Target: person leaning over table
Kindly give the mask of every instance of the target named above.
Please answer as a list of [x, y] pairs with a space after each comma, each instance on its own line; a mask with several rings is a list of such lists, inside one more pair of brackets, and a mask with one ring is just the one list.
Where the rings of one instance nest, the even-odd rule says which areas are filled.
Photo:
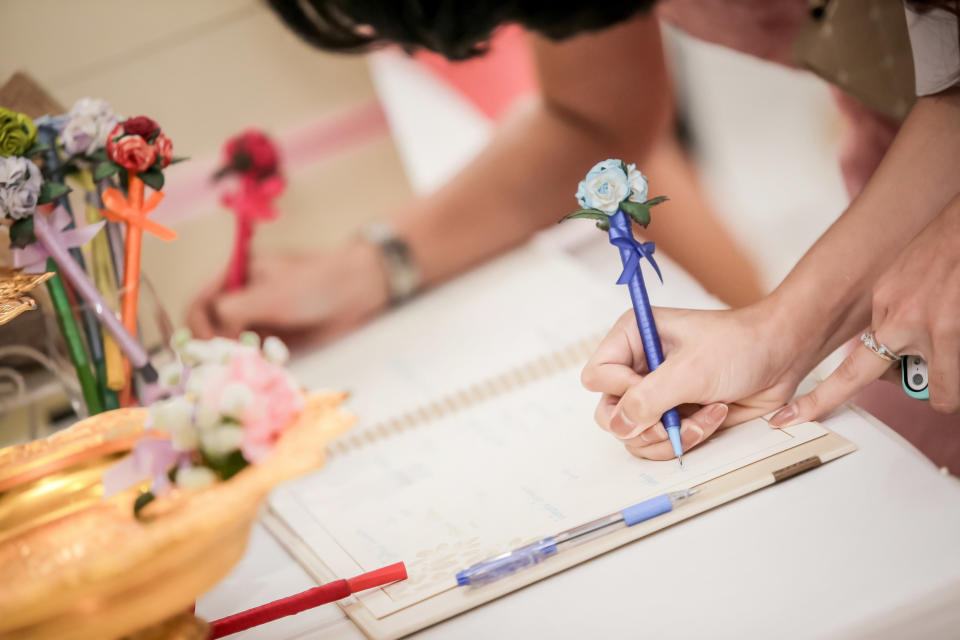
[[[199, 338], [218, 334], [234, 336], [248, 327], [289, 338], [319, 342], [334, 338], [422, 287], [435, 285], [529, 239], [538, 230], [555, 225], [570, 203], [579, 176], [597, 157], [620, 156], [640, 162], [659, 187], [672, 195], [650, 239], [716, 296], [733, 307], [758, 300], [764, 290], [754, 266], [711, 210], [673, 134], [674, 107], [657, 22], [650, 18], [559, 42], [535, 33], [530, 38], [540, 86], [537, 99], [522, 102], [498, 128], [489, 146], [437, 193], [414, 201], [391, 217], [392, 233], [360, 239], [329, 251], [289, 254], [253, 254], [248, 287], [235, 293], [223, 293], [221, 278], [209, 283], [191, 305], [187, 320]], [[417, 29], [410, 21], [416, 12], [413, 4], [386, 0], [375, 2], [316, 2], [313, 10], [305, 3], [279, 0], [271, 4], [292, 29], [320, 47], [337, 50], [365, 50], [379, 38], [355, 34], [355, 29], [334, 21], [325, 26], [320, 16], [347, 15], [361, 9], [381, 15], [384, 39], [412, 46], [418, 43], [402, 34]], [[463, 36], [446, 34], [442, 25], [419, 44], [456, 59], [470, 56], [479, 39], [486, 39], [502, 11], [491, 2], [449, 3], [452, 18], [465, 23]], [[574, 34], [595, 25], [615, 22], [606, 9], [560, 10], [552, 31]], [[634, 9], [617, 0], [615, 14], [625, 17]], [[486, 8], [491, 16], [474, 21]], [[595, 59], [604, 60], [600, 74]]]
[[[805, 374], [826, 355], [872, 322], [877, 338], [893, 350], [923, 355], [931, 365], [931, 405], [943, 412], [958, 410], [958, 343], [957, 202], [951, 200], [959, 191], [960, 109], [950, 37], [957, 28], [952, 14], [929, 9], [952, 2], [910, 1], [910, 15], [929, 18], [948, 33], [931, 46], [914, 42], [919, 99], [901, 127], [839, 91], [837, 103], [848, 121], [848, 141], [841, 164], [853, 203], [771, 295], [735, 311], [711, 312], [658, 309], [657, 317], [668, 358], [665, 366], [646, 376], [632, 313], [625, 314], [583, 371], [584, 385], [603, 394], [596, 420], [640, 457], [661, 458], [671, 455], [658, 417], [671, 406], [685, 404], [697, 409], [685, 419], [684, 446], [693, 447], [715, 431], [784, 406]], [[810, 9], [806, 0], [614, 0], [599, 3], [526, 0], [479, 0], [468, 3], [437, 0], [271, 0], [271, 5], [295, 32], [318, 47], [341, 51], [364, 51], [383, 43], [426, 48], [457, 59], [480, 53], [496, 26], [516, 22], [530, 30], [543, 89], [534, 109], [501, 130], [487, 149], [452, 182], [395, 223], [398, 239], [385, 258], [403, 264], [410, 253], [427, 282], [436, 282], [520, 240], [567, 209], [568, 194], [587, 166], [602, 157], [643, 158], [670, 117], [669, 83], [663, 59], [659, 23], [650, 12], [697, 37], [771, 61], [790, 64], [792, 46]], [[335, 329], [377, 309], [403, 282], [362, 269], [366, 282], [346, 274], [353, 264], [339, 256], [339, 265], [263, 263], [252, 284], [271, 299], [291, 324], [323, 323]], [[828, 383], [779, 412], [775, 422], [785, 424], [824, 413], [889, 367], [889, 362], [860, 347]], [[264, 316], [241, 297], [217, 297], [215, 284], [194, 304], [190, 319], [195, 328], [234, 332]], [[352, 284], [307, 306], [294, 301], [314, 298], [289, 285], [301, 273], [319, 285], [340, 276]], [[448, 212], [478, 211], [449, 224]], [[371, 300], [370, 292], [380, 289], [380, 301]]]

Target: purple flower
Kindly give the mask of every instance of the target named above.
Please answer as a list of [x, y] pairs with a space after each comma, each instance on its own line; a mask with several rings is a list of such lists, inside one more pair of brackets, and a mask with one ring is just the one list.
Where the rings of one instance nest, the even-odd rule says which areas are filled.
[[169, 470], [184, 457], [183, 453], [175, 450], [170, 440], [146, 436], [134, 445], [131, 455], [114, 465], [105, 472], [103, 477], [104, 497], [109, 497], [141, 482], [147, 479], [152, 479], [151, 492], [155, 495], [161, 495], [170, 489]]

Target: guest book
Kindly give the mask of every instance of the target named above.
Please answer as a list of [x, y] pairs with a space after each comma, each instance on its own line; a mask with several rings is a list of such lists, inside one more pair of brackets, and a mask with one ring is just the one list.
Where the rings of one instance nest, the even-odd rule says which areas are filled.
[[[761, 418], [723, 431], [685, 455], [683, 470], [674, 462], [639, 461], [592, 421], [597, 397], [580, 387], [579, 371], [595, 344], [628, 304], [615, 286], [605, 287], [564, 255], [529, 245], [379, 320], [345, 340], [294, 365], [299, 379], [348, 381], [359, 427], [332, 446], [325, 469], [283, 486], [271, 495], [266, 522], [276, 536], [319, 582], [350, 576], [401, 560], [407, 564], [409, 579], [341, 602], [346, 612], [371, 639], [400, 637], [529, 584], [670, 525], [854, 450], [853, 445], [815, 422], [774, 430]], [[455, 573], [475, 562], [668, 491], [697, 486], [700, 492], [666, 515], [598, 538], [483, 588], [456, 587]]]

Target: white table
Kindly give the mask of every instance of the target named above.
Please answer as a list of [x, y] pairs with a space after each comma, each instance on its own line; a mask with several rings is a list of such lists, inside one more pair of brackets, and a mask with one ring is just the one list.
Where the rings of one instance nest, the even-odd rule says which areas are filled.
[[[853, 454], [644, 539], [421, 632], [422, 638], [665, 637], [798, 637], [960, 637], [960, 481], [944, 475], [896, 433], [872, 419], [847, 408], [824, 423], [860, 446]], [[491, 130], [468, 105], [413, 66], [387, 57], [374, 61], [374, 78], [397, 136], [399, 150], [417, 191], [430, 191], [483, 145]], [[247, 554], [227, 578], [198, 602], [198, 614], [211, 620], [316, 586], [262, 526], [255, 528]], [[347, 639], [364, 637], [332, 604], [232, 636], [238, 640]], [[584, 244], [573, 226], [553, 231], [545, 241], [563, 246], [607, 284], [619, 270], [616, 257], [601, 236]], [[691, 280], [658, 254], [670, 287], [650, 290], [655, 303], [676, 306], [713, 307], [718, 305]], [[808, 238], [788, 252], [791, 263], [809, 243]], [[737, 174], [755, 175], [740, 157]], [[748, 201], [763, 209], [754, 192]]]
[[[605, 638], [617, 635], [660, 637], [840, 637], [888, 635], [892, 637], [945, 637], [960, 634], [960, 502], [960, 481], [939, 472], [926, 458], [888, 428], [864, 414], [847, 408], [825, 421], [826, 425], [859, 445], [859, 451], [809, 473], [757, 493], [625, 547], [422, 632], [424, 638], [548, 637], [573, 638], [589, 634]], [[198, 615], [213, 619], [315, 586], [312, 580], [262, 527], [256, 528], [246, 555], [232, 573], [198, 602]], [[327, 606], [235, 635], [236, 639], [363, 638], [337, 606]], [[584, 243], [579, 235], [563, 232], [546, 235], [541, 241], [567, 247], [588, 268], [609, 281], [614, 257], [602, 238]], [[692, 306], [715, 306], [715, 302], [666, 260], [663, 267], [671, 286], [653, 291], [655, 302]]]

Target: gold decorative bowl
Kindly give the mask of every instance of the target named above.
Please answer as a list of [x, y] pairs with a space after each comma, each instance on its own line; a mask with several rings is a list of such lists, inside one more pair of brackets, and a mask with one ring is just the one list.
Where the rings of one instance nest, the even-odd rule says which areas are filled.
[[229, 480], [197, 492], [174, 491], [148, 504], [138, 520], [132, 516], [137, 487], [103, 500], [102, 473], [126, 454], [144, 433], [145, 409], [124, 409], [96, 415], [48, 439], [0, 450], [0, 565], [3, 577], [0, 587], [0, 637], [7, 639], [109, 639], [132, 635], [154, 638], [201, 638], [205, 631], [192, 616], [183, 616], [199, 596], [219, 581], [243, 554], [261, 503], [273, 485], [322, 466], [327, 443], [352, 425], [354, 417], [340, 408], [345, 394], [325, 393], [308, 396], [305, 410], [285, 432], [267, 459], [245, 469]]

